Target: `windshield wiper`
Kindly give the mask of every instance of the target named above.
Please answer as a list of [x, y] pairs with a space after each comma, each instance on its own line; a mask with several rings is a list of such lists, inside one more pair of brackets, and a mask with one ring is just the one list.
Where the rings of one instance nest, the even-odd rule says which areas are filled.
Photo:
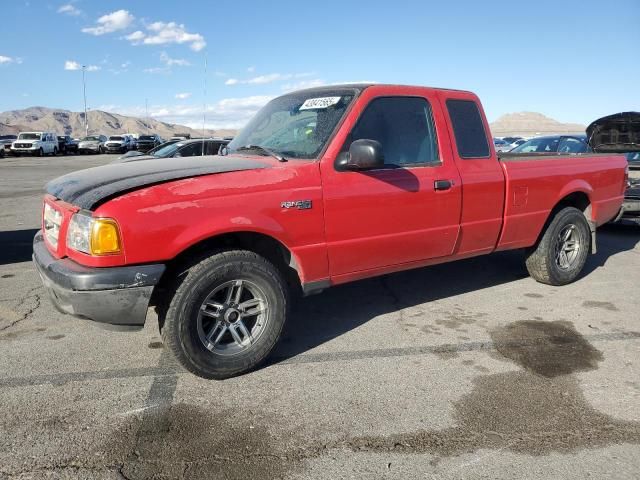
[[256, 150], [261, 151], [275, 158], [280, 162], [286, 162], [287, 160], [286, 158], [274, 151], [266, 147], [258, 145], [248, 145], [237, 148], [236, 151], [252, 150]]

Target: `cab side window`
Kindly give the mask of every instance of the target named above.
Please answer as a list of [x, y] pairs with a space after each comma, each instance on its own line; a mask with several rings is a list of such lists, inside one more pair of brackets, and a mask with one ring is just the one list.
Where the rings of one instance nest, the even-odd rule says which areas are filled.
[[489, 146], [481, 115], [478, 106], [474, 101], [454, 99], [448, 99], [446, 103], [451, 121], [457, 148], [459, 156], [463, 159], [490, 158], [490, 153]]
[[415, 97], [383, 97], [372, 100], [368, 105], [350, 134], [342, 149], [347, 152], [352, 141], [362, 139], [377, 140], [382, 146], [386, 165], [393, 166], [402, 166], [439, 164], [439, 157], [437, 139], [430, 105], [426, 99]]

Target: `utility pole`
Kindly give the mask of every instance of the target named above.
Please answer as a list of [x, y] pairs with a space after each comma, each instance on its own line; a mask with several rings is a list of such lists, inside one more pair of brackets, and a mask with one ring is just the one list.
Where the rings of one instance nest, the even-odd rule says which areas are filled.
[[86, 66], [82, 64], [82, 74], [83, 86], [84, 108], [85, 130], [85, 136], [88, 136], [89, 127], [88, 122], [87, 110], [86, 93], [85, 71]]

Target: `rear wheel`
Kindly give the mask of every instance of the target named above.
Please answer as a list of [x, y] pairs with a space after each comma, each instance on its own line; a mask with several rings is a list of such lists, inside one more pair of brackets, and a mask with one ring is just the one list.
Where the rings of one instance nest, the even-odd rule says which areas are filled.
[[548, 226], [538, 244], [527, 252], [526, 266], [531, 276], [539, 282], [552, 285], [564, 285], [572, 282], [578, 277], [584, 266], [591, 246], [591, 231], [583, 212], [573, 207], [566, 207], [556, 213], [556, 214]]
[[37, 156], [42, 157], [44, 156], [44, 152], [42, 148], [40, 148], [37, 153]]
[[53, 156], [57, 156], [58, 154], [58, 149], [54, 147], [54, 149], [52, 153]]
[[288, 294], [285, 281], [276, 267], [264, 258], [250, 251], [233, 250], [216, 253], [193, 264], [180, 275], [172, 290], [172, 296], [164, 316], [162, 335], [165, 344], [187, 370], [203, 378], [223, 379], [249, 371], [263, 361], [275, 346], [286, 320], [288, 308]]

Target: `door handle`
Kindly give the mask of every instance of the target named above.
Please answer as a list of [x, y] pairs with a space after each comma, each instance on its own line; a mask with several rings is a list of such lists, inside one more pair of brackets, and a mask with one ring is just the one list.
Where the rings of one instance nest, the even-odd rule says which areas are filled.
[[435, 180], [434, 183], [434, 190], [438, 191], [439, 190], [449, 190], [455, 182], [448, 180]]

